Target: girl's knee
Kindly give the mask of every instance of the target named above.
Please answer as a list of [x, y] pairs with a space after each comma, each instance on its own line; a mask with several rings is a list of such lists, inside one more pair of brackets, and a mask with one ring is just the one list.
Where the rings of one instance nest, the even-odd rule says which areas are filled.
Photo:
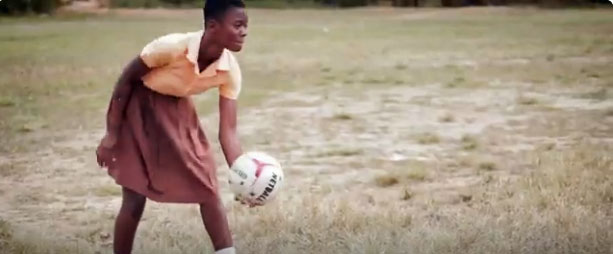
[[143, 209], [146, 202], [146, 198], [144, 196], [129, 189], [124, 187], [123, 190], [123, 205], [124, 205], [131, 209], [129, 210], [138, 211]]
[[220, 198], [217, 196], [212, 196], [211, 198], [205, 201], [200, 203], [200, 208], [213, 208], [222, 207], [222, 203]]

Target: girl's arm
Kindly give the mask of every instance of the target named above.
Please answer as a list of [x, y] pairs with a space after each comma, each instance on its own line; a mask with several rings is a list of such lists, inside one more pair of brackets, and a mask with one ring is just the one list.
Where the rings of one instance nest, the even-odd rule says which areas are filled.
[[220, 114], [219, 131], [219, 138], [221, 146], [227, 162], [229, 166], [242, 154], [241, 146], [238, 138], [237, 131], [237, 100], [227, 98], [223, 96], [219, 96], [219, 110]]
[[150, 68], [145, 64], [141, 58], [137, 56], [125, 67], [115, 86], [107, 112], [107, 134], [103, 140], [102, 145], [108, 148], [114, 145], [117, 139], [122, 122], [123, 121], [127, 104], [132, 92], [134, 85], [139, 83], [142, 77], [150, 71]]

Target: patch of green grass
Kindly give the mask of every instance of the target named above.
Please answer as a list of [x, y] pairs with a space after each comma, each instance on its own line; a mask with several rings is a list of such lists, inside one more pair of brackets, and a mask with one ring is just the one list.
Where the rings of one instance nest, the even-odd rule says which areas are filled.
[[592, 73], [588, 74], [588, 77], [591, 78], [600, 78], [601, 76], [600, 74], [596, 73]]
[[45, 198], [41, 194], [33, 192], [30, 192], [26, 193], [22, 193], [18, 194], [13, 198], [12, 202], [16, 204], [33, 203], [39, 203], [45, 200]]
[[11, 228], [7, 221], [6, 221], [1, 218], [0, 219], [0, 249], [4, 249], [7, 248], [8, 242], [12, 239], [12, 235]]
[[23, 165], [16, 163], [11, 163], [9, 164], [4, 164], [0, 165], [0, 176], [7, 177], [9, 176], [22, 175], [24, 174], [26, 169]]
[[363, 153], [363, 151], [359, 149], [349, 148], [338, 148], [336, 149], [331, 149], [327, 151], [317, 154], [316, 158], [317, 157], [330, 157], [339, 156], [344, 157], [355, 156], [359, 155]]
[[17, 131], [21, 133], [27, 133], [32, 132], [36, 129], [32, 127], [34, 126], [28, 125], [21, 125], [23, 126], [18, 127]]
[[416, 139], [418, 143], [426, 145], [431, 144], [436, 144], [440, 142], [440, 139], [438, 135], [434, 133], [428, 132], [424, 132], [426, 133], [422, 133], [416, 136]]
[[404, 189], [402, 193], [401, 200], [402, 200], [406, 201], [411, 199], [416, 195], [413, 192], [408, 189]]
[[546, 60], [550, 62], [554, 61], [555, 59], [555, 55], [551, 54], [549, 54], [546, 56]]
[[537, 109], [542, 111], [547, 112], [561, 111], [561, 109], [553, 105], [545, 104], [540, 104], [537, 108]]
[[545, 151], [549, 151], [553, 150], [556, 146], [556, 144], [554, 143], [546, 143], [544, 144], [543, 144], [538, 147], [540, 149], [538, 150]]
[[346, 79], [342, 81], [344, 82], [342, 83], [349, 85], [353, 84], [356, 82], [352, 79]]
[[523, 105], [534, 105], [539, 103], [538, 99], [537, 99], [533, 97], [529, 97], [521, 95], [517, 98], [517, 103]]
[[440, 116], [439, 116], [438, 120], [439, 122], [448, 123], [453, 122], [455, 121], [455, 117], [450, 113], [446, 113]]
[[55, 235], [44, 232], [27, 230], [16, 231], [17, 228], [12, 227], [2, 220], [0, 220], [0, 253], [6, 254], [13, 253], [37, 253], [45, 254], [64, 253], [68, 254], [79, 253], [96, 253], [92, 245], [85, 242], [81, 239], [76, 239], [73, 241], [57, 241], [55, 237], [60, 237]]
[[601, 88], [595, 91], [585, 93], [580, 95], [580, 98], [596, 100], [607, 100], [605, 99], [609, 98], [609, 93], [607, 88]]
[[490, 161], [483, 161], [479, 163], [478, 166], [479, 169], [485, 171], [492, 171], [496, 169], [497, 167], [497, 166], [494, 162]]
[[467, 194], [460, 194], [460, 198], [462, 202], [469, 202], [473, 199], [473, 195]]
[[336, 120], [351, 120], [355, 118], [351, 115], [347, 113], [337, 113], [339, 114], [335, 114], [332, 118]]
[[394, 162], [390, 164], [382, 162], [375, 165], [379, 167], [385, 168], [386, 173], [375, 177], [375, 183], [378, 185], [376, 186], [385, 187], [393, 185], [400, 183], [405, 183], [413, 181], [423, 181], [427, 178], [429, 174], [428, 169], [428, 165], [423, 162], [419, 161], [407, 160], [409, 161], [400, 161]]
[[326, 81], [332, 81], [337, 80], [337, 76], [330, 74], [326, 75], [322, 78]]
[[428, 172], [426, 168], [422, 166], [418, 166], [420, 167], [413, 167], [406, 173], [406, 177], [411, 180], [420, 181], [421, 181], [425, 180], [428, 174]]
[[93, 190], [93, 194], [99, 197], [104, 197], [113, 196], [118, 197], [116, 196], [121, 196], [122, 192], [120, 186], [112, 184], [106, 184], [108, 185], [103, 185], [95, 187]]
[[474, 150], [479, 147], [478, 146], [479, 144], [477, 140], [474, 136], [466, 134], [462, 136], [461, 141], [462, 145], [462, 149], [467, 150]]
[[457, 77], [456, 77], [451, 81], [447, 82], [445, 86], [449, 88], [454, 88], [463, 86], [465, 84], [466, 80], [464, 77], [460, 76]]
[[397, 64], [393, 67], [397, 70], [405, 70], [409, 67], [405, 64], [400, 63], [398, 64]]
[[0, 107], [12, 107], [16, 105], [17, 103], [16, 99], [8, 97], [2, 96], [0, 96]]
[[385, 80], [383, 78], [373, 77], [365, 77], [361, 82], [365, 84], [381, 84], [385, 83]]

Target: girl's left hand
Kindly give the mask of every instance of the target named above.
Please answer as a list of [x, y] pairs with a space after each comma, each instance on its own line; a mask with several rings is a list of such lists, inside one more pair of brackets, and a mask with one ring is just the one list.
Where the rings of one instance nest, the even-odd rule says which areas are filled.
[[242, 205], [247, 205], [251, 208], [257, 207], [262, 205], [257, 203], [251, 202], [248, 200], [244, 200], [240, 199], [237, 197], [235, 197], [235, 201], [239, 201]]

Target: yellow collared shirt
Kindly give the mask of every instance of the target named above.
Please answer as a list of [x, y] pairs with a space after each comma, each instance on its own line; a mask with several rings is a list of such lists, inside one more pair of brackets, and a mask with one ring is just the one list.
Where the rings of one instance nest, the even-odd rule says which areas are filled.
[[201, 93], [213, 87], [218, 87], [221, 96], [231, 99], [237, 99], [241, 89], [242, 76], [238, 63], [233, 55], [229, 50], [225, 49], [218, 60], [206, 67], [204, 71], [200, 72], [197, 62], [201, 39], [203, 31], [187, 33], [175, 33], [166, 35], [156, 39], [145, 46], [140, 55], [145, 64], [152, 69], [151, 71], [142, 78], [144, 84], [151, 89], [162, 94], [183, 97]]

